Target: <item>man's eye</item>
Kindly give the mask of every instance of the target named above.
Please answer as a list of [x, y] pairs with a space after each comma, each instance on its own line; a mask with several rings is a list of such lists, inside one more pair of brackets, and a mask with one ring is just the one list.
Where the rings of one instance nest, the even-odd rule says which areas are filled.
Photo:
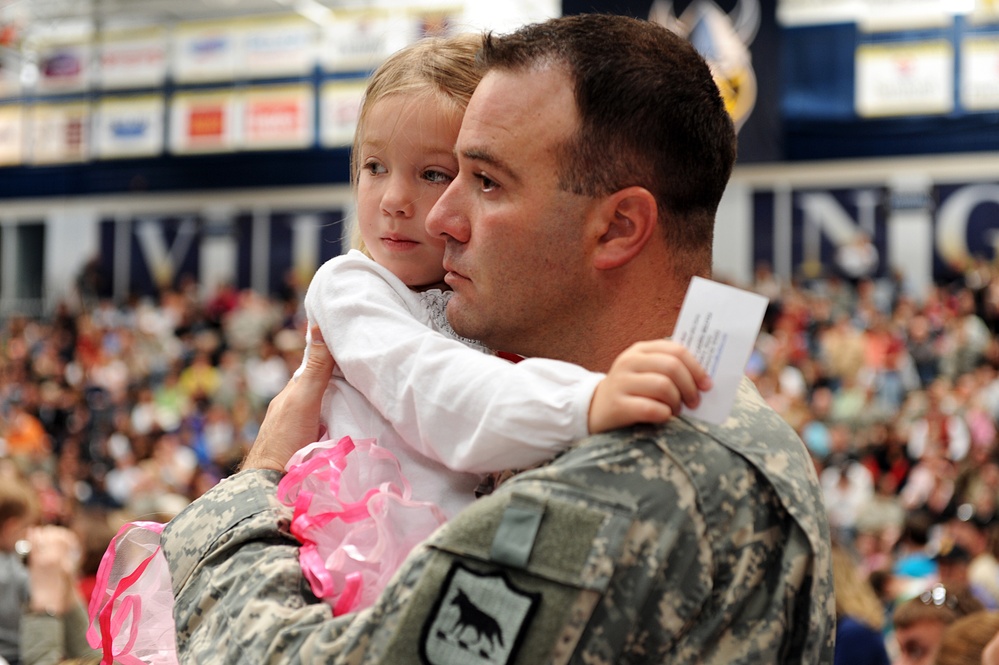
[[484, 192], [488, 192], [492, 191], [497, 188], [497, 183], [491, 179], [484, 173], [481, 172], [474, 175], [479, 180], [480, 184], [480, 189]]

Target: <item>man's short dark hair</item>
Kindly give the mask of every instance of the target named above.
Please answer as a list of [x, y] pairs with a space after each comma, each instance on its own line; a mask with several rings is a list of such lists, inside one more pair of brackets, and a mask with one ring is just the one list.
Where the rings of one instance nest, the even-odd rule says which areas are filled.
[[565, 190], [591, 196], [606, 195], [630, 186], [643, 186], [655, 196], [666, 239], [671, 247], [693, 253], [710, 262], [714, 217], [737, 154], [734, 127], [706, 62], [686, 40], [656, 24], [618, 15], [582, 14], [526, 26], [506, 36], [488, 35], [480, 54], [481, 64], [488, 69], [520, 70], [548, 66], [564, 67], [573, 83], [575, 98], [581, 121], [579, 132], [562, 148], [560, 183]]

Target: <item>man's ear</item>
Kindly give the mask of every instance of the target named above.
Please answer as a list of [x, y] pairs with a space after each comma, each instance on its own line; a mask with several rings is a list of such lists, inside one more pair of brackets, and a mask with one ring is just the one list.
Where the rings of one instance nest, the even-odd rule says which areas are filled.
[[601, 235], [598, 240], [593, 265], [598, 269], [604, 270], [616, 268], [627, 263], [640, 253], [658, 228], [658, 210], [655, 197], [644, 187], [633, 186], [618, 191], [606, 197], [599, 207]]

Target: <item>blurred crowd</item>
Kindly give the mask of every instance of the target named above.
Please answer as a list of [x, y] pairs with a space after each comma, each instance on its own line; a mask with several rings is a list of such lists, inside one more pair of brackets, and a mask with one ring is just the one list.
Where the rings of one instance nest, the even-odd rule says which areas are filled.
[[[836, 580], [839, 623], [871, 631], [894, 663], [932, 663], [945, 627], [973, 613], [999, 610], [999, 452], [997, 446], [999, 403], [999, 268], [979, 259], [958, 279], [913, 297], [900, 279], [830, 275], [785, 283], [761, 264], [748, 288], [766, 295], [771, 303], [747, 371], [765, 399], [798, 431], [815, 461], [841, 564]], [[132, 519], [166, 520], [234, 469], [253, 440], [268, 403], [299, 365], [305, 340], [301, 289], [291, 288], [280, 298], [224, 287], [205, 295], [190, 281], [179, 288], [124, 304], [83, 297], [40, 320], [11, 315], [0, 322], [0, 477], [23, 480], [36, 495], [40, 523], [62, 525], [77, 533], [82, 545], [80, 593], [86, 599], [100, 557], [119, 524]], [[948, 611], [935, 644], [914, 644], [905, 632], [912, 627], [917, 642], [931, 633], [903, 605]], [[965, 609], [958, 612], [952, 598], [962, 598]], [[889, 662], [851, 659], [840, 662]]]
[[[999, 610], [999, 562], [996, 557], [999, 528], [999, 454], [996, 429], [999, 414], [999, 272], [993, 264], [976, 259], [959, 279], [935, 286], [918, 298], [907, 292], [903, 280], [832, 276], [786, 284], [776, 279], [765, 264], [757, 267], [753, 288], [769, 297], [771, 304], [748, 370], [764, 398], [799, 432], [817, 467], [835, 543], [856, 579], [845, 581], [842, 565], [835, 585], [841, 629], [856, 620], [879, 634], [895, 664], [943, 662], [936, 658], [944, 627], [970, 613]], [[888, 662], [854, 656], [839, 662]], [[858, 641], [841, 639], [844, 648]], [[863, 595], [875, 602], [857, 603]]]
[[[0, 484], [19, 484], [29, 488], [34, 500], [27, 510], [17, 501], [11, 510], [31, 515], [31, 522], [62, 526], [80, 542], [78, 593], [84, 603], [89, 599], [101, 557], [119, 526], [134, 519], [166, 521], [222, 478], [232, 473], [253, 441], [270, 399], [285, 385], [303, 357], [305, 324], [301, 307], [303, 293], [291, 287], [280, 299], [225, 287], [204, 296], [190, 280], [180, 288], [164, 290], [157, 298], [144, 298], [120, 305], [86, 296], [59, 305], [52, 315], [41, 319], [11, 315], [0, 321]], [[4, 586], [3, 556], [11, 557], [12, 544], [0, 545], [0, 587]], [[0, 495], [0, 529], [8, 516], [6, 496]], [[3, 648], [4, 634], [0, 625], [0, 657], [16, 662]]]

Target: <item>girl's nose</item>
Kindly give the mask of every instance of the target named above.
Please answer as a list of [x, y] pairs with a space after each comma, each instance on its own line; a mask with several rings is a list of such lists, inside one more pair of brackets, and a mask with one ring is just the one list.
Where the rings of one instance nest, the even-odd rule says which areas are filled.
[[381, 206], [382, 212], [390, 216], [408, 217], [413, 216], [416, 193], [410, 183], [406, 182], [406, 178], [399, 175], [391, 175], [387, 187], [381, 199]]

